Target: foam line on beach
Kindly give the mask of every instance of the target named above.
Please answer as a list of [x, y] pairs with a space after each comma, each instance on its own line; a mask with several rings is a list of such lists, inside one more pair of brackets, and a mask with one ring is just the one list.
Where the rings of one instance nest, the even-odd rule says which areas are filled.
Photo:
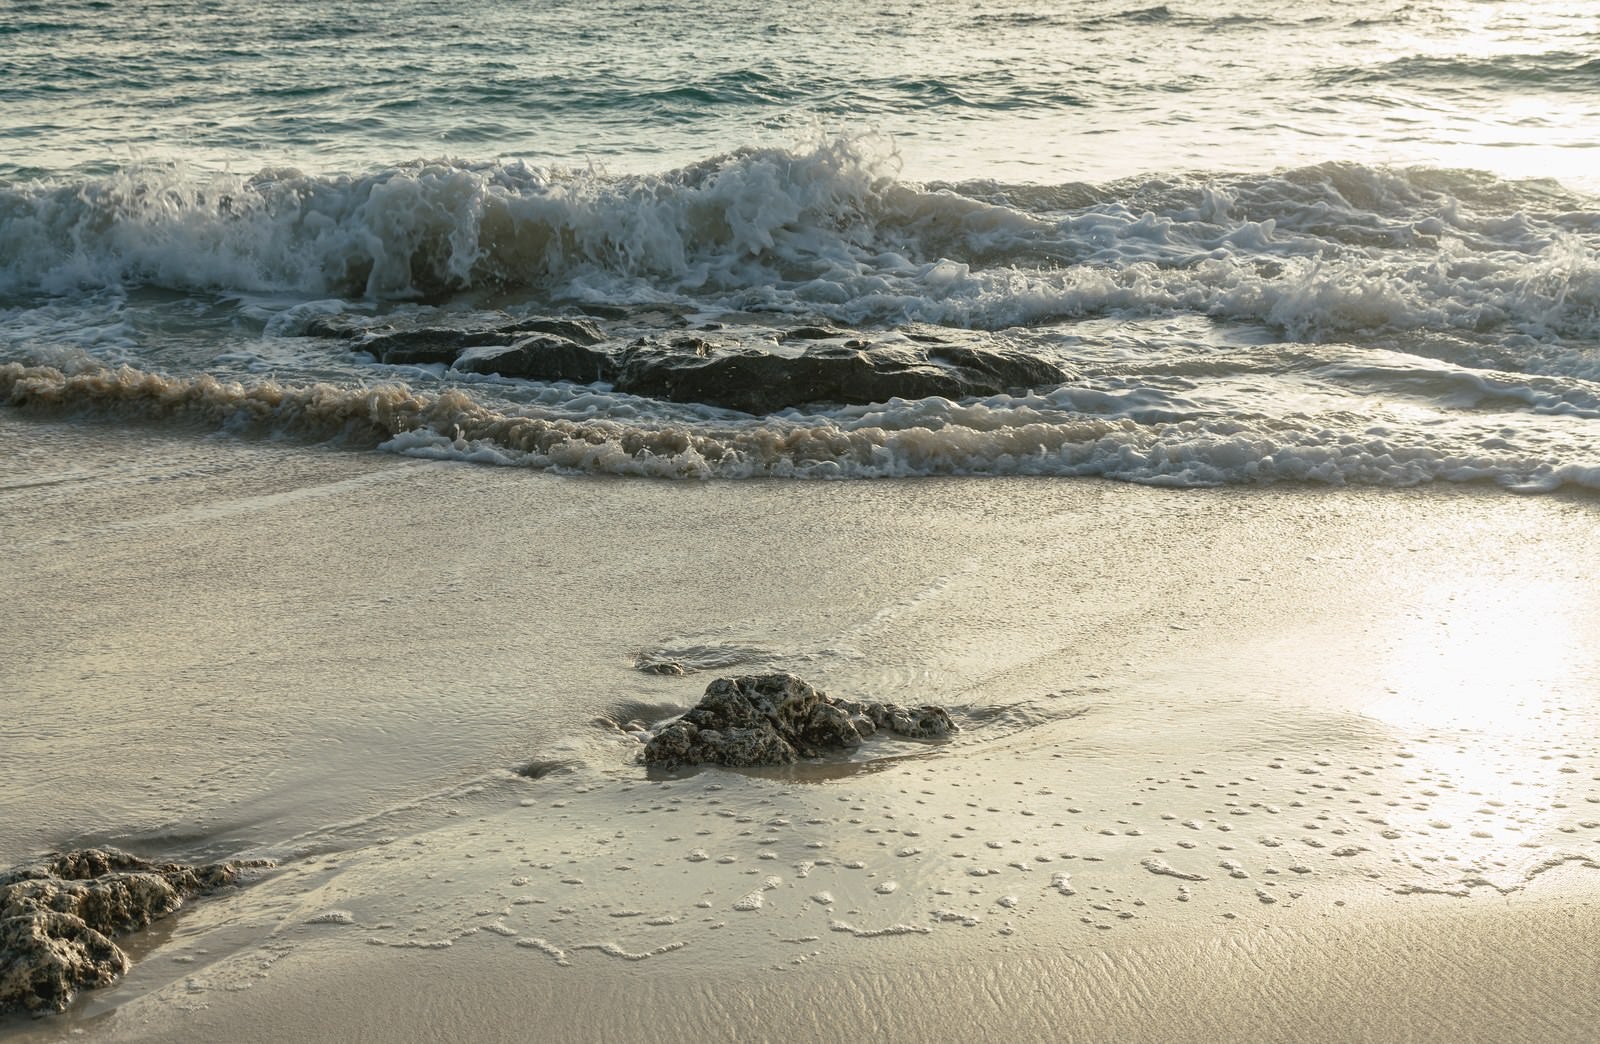
[[720, 426], [551, 417], [502, 411], [456, 389], [430, 394], [399, 385], [356, 387], [167, 376], [126, 367], [68, 373], [53, 367], [0, 363], [0, 402], [48, 417], [75, 416], [354, 444], [420, 457], [587, 473], [677, 478], [851, 478], [974, 475], [1098, 476], [1157, 485], [1192, 486], [1294, 482], [1407, 486], [1428, 482], [1491, 482], [1523, 492], [1548, 492], [1567, 486], [1600, 488], [1600, 467], [1590, 447], [1570, 447], [1566, 461], [1525, 453], [1466, 419], [1429, 427], [1413, 440], [1404, 432], [1340, 433], [1310, 418], [1224, 418], [1152, 424], [1066, 412], [1051, 416], [1031, 407], [957, 407], [941, 398], [892, 406], [903, 414], [894, 425], [785, 417]]

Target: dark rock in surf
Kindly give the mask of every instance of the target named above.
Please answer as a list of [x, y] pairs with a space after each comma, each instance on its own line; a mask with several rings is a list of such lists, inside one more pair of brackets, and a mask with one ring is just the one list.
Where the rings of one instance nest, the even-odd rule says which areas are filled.
[[622, 391], [680, 402], [698, 402], [759, 415], [814, 403], [862, 404], [937, 396], [956, 399], [1059, 385], [1069, 377], [1065, 371], [1046, 360], [1005, 349], [949, 345], [930, 346], [882, 345], [863, 348], [834, 344], [814, 344], [795, 357], [744, 347], [716, 351], [697, 344], [693, 350], [677, 345], [661, 348], [635, 346], [628, 354], [615, 385]]
[[815, 404], [861, 405], [934, 396], [961, 399], [1058, 386], [1071, 375], [1052, 362], [1026, 353], [986, 344], [958, 343], [912, 329], [896, 343], [871, 344], [857, 332], [822, 326], [797, 326], [778, 335], [783, 348], [720, 337], [654, 334], [624, 345], [607, 339], [599, 324], [587, 318], [481, 318], [463, 325], [375, 329], [349, 317], [320, 317], [306, 326], [309, 334], [338, 338], [390, 365], [446, 364], [460, 371], [538, 381], [611, 384], [620, 392], [674, 402], [704, 404], [759, 415]]
[[463, 330], [444, 328], [421, 328], [408, 330], [393, 330], [374, 332], [359, 341], [355, 348], [370, 353], [381, 362], [392, 365], [452, 364], [464, 350], [485, 345], [509, 345], [515, 335], [503, 333], [499, 329], [477, 330]]
[[342, 314], [327, 316], [317, 316], [308, 320], [301, 332], [303, 336], [331, 339], [353, 340], [364, 336], [372, 330], [369, 325], [358, 317]]
[[643, 757], [647, 765], [669, 768], [706, 763], [737, 767], [783, 765], [805, 758], [854, 749], [879, 729], [919, 740], [947, 736], [957, 728], [944, 708], [928, 705], [908, 709], [894, 704], [864, 703], [829, 696], [793, 675], [777, 673], [715, 679], [695, 708], [661, 728], [645, 745]]
[[0, 873], [0, 1013], [21, 1010], [39, 1015], [66, 1010], [78, 990], [109, 985], [130, 968], [128, 956], [112, 940], [112, 936], [141, 928], [179, 908], [187, 898], [236, 882], [242, 869], [270, 865], [263, 862], [232, 862], [199, 866], [150, 862], [114, 849], [85, 849], [56, 856], [47, 862]]
[[579, 345], [599, 344], [606, 338], [592, 319], [559, 317], [505, 318], [462, 327], [444, 326], [397, 329], [390, 327], [374, 327], [346, 316], [313, 318], [304, 329], [306, 335], [355, 341], [355, 350], [368, 352], [383, 363], [393, 365], [453, 364], [465, 350], [489, 346], [510, 346], [532, 335], [546, 335]]
[[1023, 352], [984, 346], [947, 343], [932, 345], [924, 349], [930, 360], [953, 369], [968, 383], [968, 395], [985, 395], [1056, 386], [1069, 379], [1069, 374], [1061, 367], [1045, 359]]
[[784, 331], [780, 336], [781, 341], [842, 339], [850, 336], [849, 331], [817, 326], [799, 326]]
[[520, 319], [500, 327], [500, 332], [519, 336], [540, 334], [554, 336], [585, 346], [600, 344], [607, 338], [592, 320], [581, 318], [552, 318], [544, 317]]
[[468, 348], [454, 360], [453, 368], [460, 371], [542, 381], [570, 381], [576, 383], [614, 382], [621, 369], [610, 353], [559, 336], [542, 335], [520, 339], [511, 345]]

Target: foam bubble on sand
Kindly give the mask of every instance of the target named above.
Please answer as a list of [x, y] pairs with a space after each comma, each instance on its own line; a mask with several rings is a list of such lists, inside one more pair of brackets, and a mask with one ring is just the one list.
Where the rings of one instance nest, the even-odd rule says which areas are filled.
[[1600, 863], [1590, 856], [1567, 852], [1554, 855], [1529, 868], [1524, 875], [1524, 880], [1528, 881], [1547, 872], [1571, 863], [1575, 863], [1590, 869], [1600, 869]]
[[685, 858], [690, 862], [702, 862], [710, 860], [710, 855], [703, 849], [697, 848], [690, 851]]
[[838, 920], [832, 920], [830, 924], [830, 931], [850, 934], [858, 938], [873, 938], [913, 934], [930, 934], [932, 930], [928, 927], [905, 924], [897, 924], [875, 929], [863, 929]]
[[937, 910], [931, 915], [934, 920], [941, 923], [959, 923], [964, 927], [973, 927], [981, 923], [981, 918], [953, 910]]
[[1070, 874], [1066, 872], [1054, 872], [1052, 876], [1050, 887], [1054, 888], [1064, 896], [1070, 896], [1076, 894], [1075, 890], [1070, 883]]
[[575, 950], [594, 950], [625, 961], [636, 962], [645, 960], [684, 948], [687, 944], [682, 941], [675, 941], [641, 952], [630, 952], [613, 943], [581, 944], [574, 947]]
[[1411, 883], [1394, 886], [1392, 890], [1395, 894], [1404, 895], [1443, 895], [1461, 898], [1471, 895], [1471, 884], [1476, 882], [1464, 882], [1447, 885], [1428, 885], [1416, 883]]
[[811, 900], [820, 905], [832, 905], [835, 901], [834, 895], [827, 891], [821, 891], [811, 896]]
[[355, 918], [351, 912], [340, 909], [333, 909], [311, 916], [304, 921], [305, 924], [327, 924], [350, 925], [355, 923]]
[[886, 881], [877, 885], [875, 889], [876, 893], [886, 895], [895, 892], [899, 886], [897, 882], [891, 881]]
[[1209, 880], [1205, 875], [1180, 871], [1164, 860], [1154, 857], [1150, 857], [1143, 860], [1141, 864], [1147, 871], [1153, 874], [1172, 877], [1185, 881], [1195, 882]]
[[516, 945], [523, 948], [535, 949], [551, 957], [561, 966], [569, 966], [570, 962], [564, 950], [542, 938], [534, 937], [526, 937], [517, 940]]
[[1456, 897], [1468, 897], [1475, 888], [1485, 888], [1504, 896], [1523, 890], [1536, 878], [1553, 870], [1573, 864], [1586, 868], [1600, 870], [1600, 862], [1591, 856], [1569, 852], [1558, 852], [1533, 864], [1522, 871], [1517, 880], [1509, 883], [1498, 882], [1481, 873], [1471, 873], [1453, 881], [1439, 883], [1427, 882], [1413, 882], [1396, 885], [1391, 888], [1394, 893], [1402, 895], [1446, 895]]

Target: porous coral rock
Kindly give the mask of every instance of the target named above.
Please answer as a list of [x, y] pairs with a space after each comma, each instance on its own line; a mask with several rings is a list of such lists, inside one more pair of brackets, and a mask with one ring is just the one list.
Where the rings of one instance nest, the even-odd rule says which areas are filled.
[[131, 966], [126, 954], [111, 940], [113, 935], [142, 928], [177, 909], [189, 897], [234, 882], [243, 867], [267, 865], [259, 862], [234, 862], [197, 866], [150, 862], [114, 849], [85, 849], [61, 854], [45, 862], [0, 873], [0, 1013], [21, 1009], [40, 1015], [65, 1010], [79, 989], [109, 985]]
[[913, 708], [833, 698], [790, 673], [718, 678], [709, 684], [701, 701], [684, 715], [662, 727], [645, 745], [643, 756], [646, 764], [668, 768], [707, 763], [739, 767], [790, 764], [800, 759], [851, 749], [879, 730], [921, 740], [947, 735], [957, 728], [944, 708], [928, 705]]

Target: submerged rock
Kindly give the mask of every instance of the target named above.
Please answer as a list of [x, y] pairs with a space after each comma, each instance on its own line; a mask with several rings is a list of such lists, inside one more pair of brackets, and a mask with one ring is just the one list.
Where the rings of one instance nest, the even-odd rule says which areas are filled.
[[1069, 373], [1048, 359], [985, 343], [957, 343], [938, 336], [908, 330], [901, 341], [873, 344], [861, 332], [816, 326], [796, 326], [776, 335], [783, 348], [759, 340], [654, 334], [627, 342], [609, 337], [593, 319], [552, 317], [515, 319], [502, 315], [460, 325], [403, 329], [363, 325], [344, 317], [319, 317], [304, 328], [307, 335], [342, 339], [386, 364], [446, 364], [460, 371], [531, 380], [610, 384], [618, 391], [675, 402], [706, 404], [759, 415], [817, 403], [857, 405], [934, 396], [957, 399], [1053, 387], [1069, 379]]
[[156, 864], [114, 849], [85, 849], [59, 855], [44, 863], [0, 873], [0, 1013], [19, 1009], [40, 1015], [65, 1010], [78, 990], [108, 985], [129, 969], [130, 961], [111, 936], [142, 928], [177, 909], [188, 897], [234, 883], [243, 868], [269, 865], [261, 862], [234, 862], [197, 866], [172, 863]]
[[1065, 371], [1044, 359], [1002, 348], [948, 345], [874, 345], [853, 341], [843, 344], [815, 342], [798, 355], [782, 355], [752, 347], [687, 350], [682, 346], [635, 345], [626, 357], [615, 386], [621, 391], [679, 402], [698, 402], [759, 415], [814, 403], [869, 404], [897, 398], [916, 399], [937, 396], [954, 399], [1057, 386], [1068, 378]]
[[571, 381], [575, 383], [612, 382], [620, 371], [616, 360], [604, 350], [557, 335], [545, 334], [520, 339], [508, 345], [492, 345], [467, 348], [454, 359], [453, 368], [461, 371], [543, 381]]
[[346, 316], [320, 316], [308, 322], [303, 331], [306, 335], [352, 341], [355, 349], [369, 353], [383, 363], [395, 365], [453, 364], [468, 350], [480, 348], [510, 348], [520, 342], [545, 336], [561, 343], [583, 346], [599, 344], [605, 339], [598, 326], [589, 319], [553, 317], [515, 318], [503, 314], [458, 326], [434, 326], [399, 328]]
[[802, 758], [853, 749], [879, 729], [914, 739], [944, 737], [957, 729], [946, 710], [932, 705], [908, 708], [892, 704], [866, 703], [831, 697], [791, 674], [776, 673], [716, 679], [708, 685], [704, 696], [694, 708], [662, 728], [644, 745], [645, 764], [669, 768], [708, 763], [739, 767], [790, 764]]

